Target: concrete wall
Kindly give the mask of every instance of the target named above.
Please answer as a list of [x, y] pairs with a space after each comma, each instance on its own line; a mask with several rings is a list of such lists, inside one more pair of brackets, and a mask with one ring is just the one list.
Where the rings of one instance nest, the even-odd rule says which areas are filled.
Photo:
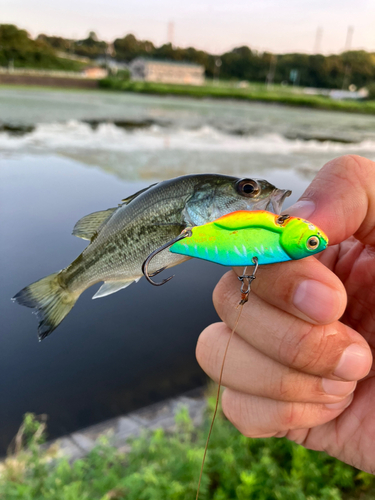
[[98, 80], [82, 78], [59, 77], [47, 76], [32, 75], [4, 73], [0, 73], [0, 84], [9, 85], [15, 84], [16, 85], [26, 85], [47, 86], [54, 87], [77, 88], [98, 88]]

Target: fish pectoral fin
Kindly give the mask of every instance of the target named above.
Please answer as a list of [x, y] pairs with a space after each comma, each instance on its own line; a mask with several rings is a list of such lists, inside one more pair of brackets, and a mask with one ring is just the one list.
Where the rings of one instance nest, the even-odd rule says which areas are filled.
[[72, 234], [82, 239], [91, 240], [97, 233], [101, 225], [108, 220], [117, 209], [118, 208], [111, 208], [104, 211], [99, 211], [85, 216], [78, 221], [75, 225]]
[[132, 284], [134, 282], [138, 282], [140, 278], [140, 277], [136, 279], [133, 278], [129, 280], [117, 281], [108, 281], [103, 283], [103, 284], [95, 294], [92, 298], [93, 299], [99, 298], [115, 293], [120, 290], [125, 288]]

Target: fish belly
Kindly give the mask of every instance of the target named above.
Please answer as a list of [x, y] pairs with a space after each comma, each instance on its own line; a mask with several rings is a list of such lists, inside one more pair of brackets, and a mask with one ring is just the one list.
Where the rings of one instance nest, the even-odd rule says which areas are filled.
[[[162, 226], [140, 230], [141, 234], [129, 230], [119, 234], [101, 235], [88, 246], [77, 259], [68, 266], [62, 273], [66, 285], [73, 291], [82, 291], [99, 282], [115, 282], [136, 281], [143, 276], [142, 269], [142, 264], [151, 252], [156, 248], [180, 234], [181, 228]], [[152, 273], [160, 269], [175, 266], [189, 259], [189, 256], [175, 255], [166, 250], [155, 257], [148, 271]]]

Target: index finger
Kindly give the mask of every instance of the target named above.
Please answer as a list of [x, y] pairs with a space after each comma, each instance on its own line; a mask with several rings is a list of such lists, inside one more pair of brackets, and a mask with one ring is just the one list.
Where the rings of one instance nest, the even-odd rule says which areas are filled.
[[[347, 380], [358, 380], [367, 375], [372, 363], [371, 351], [367, 343], [360, 334], [342, 323], [335, 321], [328, 325], [313, 325], [277, 308], [254, 293], [250, 293], [248, 303], [244, 305], [236, 327], [236, 332], [240, 337], [257, 350], [285, 366], [314, 375]], [[232, 329], [236, 323], [238, 314], [236, 309], [240, 296], [238, 282], [233, 272], [229, 272], [223, 276], [215, 288], [213, 296], [215, 308], [220, 318]]]

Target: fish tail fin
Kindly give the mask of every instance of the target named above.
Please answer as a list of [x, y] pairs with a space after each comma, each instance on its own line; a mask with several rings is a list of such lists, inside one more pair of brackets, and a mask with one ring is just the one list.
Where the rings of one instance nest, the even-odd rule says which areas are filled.
[[49, 335], [62, 321], [70, 311], [74, 305], [80, 294], [74, 293], [70, 291], [64, 282], [62, 273], [58, 272], [50, 275], [26, 287], [16, 294], [12, 299], [19, 304], [31, 308], [35, 308], [35, 313], [39, 319], [38, 332], [38, 336], [40, 341]]

